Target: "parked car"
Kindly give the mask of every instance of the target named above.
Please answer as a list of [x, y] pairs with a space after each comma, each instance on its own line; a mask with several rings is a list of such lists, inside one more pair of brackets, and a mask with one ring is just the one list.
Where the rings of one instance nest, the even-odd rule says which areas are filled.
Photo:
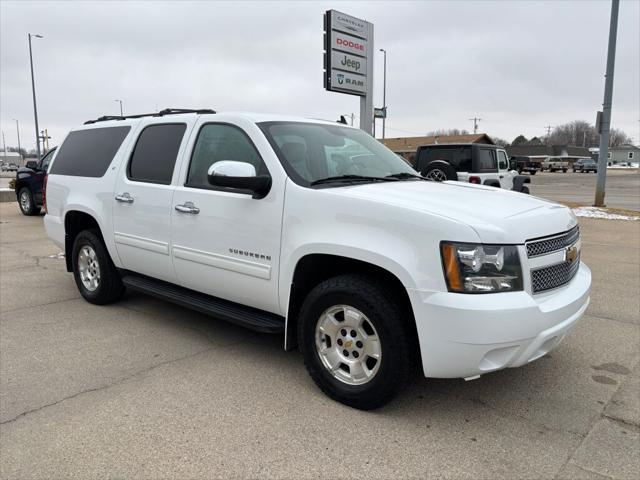
[[26, 166], [17, 170], [15, 190], [20, 208], [23, 214], [28, 216], [39, 214], [44, 201], [43, 196], [43, 186], [48, 168], [54, 156], [57, 149], [53, 148], [46, 153], [40, 162], [36, 161], [27, 161]]
[[524, 156], [511, 156], [510, 159], [510, 168], [517, 171], [520, 175], [523, 172], [527, 172], [531, 175], [535, 175], [540, 169], [540, 163], [532, 161], [530, 157]]
[[506, 152], [502, 147], [484, 144], [437, 144], [418, 147], [416, 154], [416, 170], [426, 178], [438, 181], [454, 180], [491, 186], [525, 193], [529, 193], [529, 189], [523, 184], [530, 183], [530, 178], [518, 175], [516, 171], [510, 170]]
[[14, 163], [4, 163], [1, 168], [3, 172], [4, 171], [17, 171], [19, 167]]
[[575, 161], [572, 168], [574, 173], [579, 172], [585, 173], [586, 172], [592, 172], [597, 173], [598, 167], [597, 163], [593, 159], [587, 158], [579, 159]]
[[551, 172], [561, 171], [564, 173], [566, 173], [569, 167], [569, 162], [566, 160], [562, 160], [563, 157], [549, 157], [543, 161], [541, 167], [541, 171], [547, 170]]
[[[556, 347], [575, 325], [588, 306], [591, 272], [580, 260], [580, 234], [576, 218], [568, 207], [515, 192], [462, 182], [432, 182], [421, 177], [400, 158], [365, 132], [345, 125], [278, 115], [165, 110], [144, 117], [93, 120], [69, 133], [53, 159], [46, 184], [46, 232], [65, 253], [67, 271], [72, 272], [81, 295], [90, 303], [105, 304], [119, 300], [128, 287], [255, 330], [282, 335], [285, 349], [299, 348], [310, 376], [327, 395], [355, 408], [370, 409], [384, 405], [405, 386], [417, 362], [427, 377], [472, 379], [495, 370], [529, 364]], [[226, 380], [243, 383], [244, 377]]]

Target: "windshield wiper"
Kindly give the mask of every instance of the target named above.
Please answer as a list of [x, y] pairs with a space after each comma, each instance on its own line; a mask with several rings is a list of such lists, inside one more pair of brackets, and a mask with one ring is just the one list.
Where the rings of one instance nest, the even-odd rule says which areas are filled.
[[386, 176], [385, 178], [391, 178], [403, 180], [406, 179], [418, 179], [427, 181], [428, 179], [422, 176], [417, 174], [413, 174], [409, 172], [400, 172], [402, 173], [397, 173]]
[[397, 181], [397, 178], [387, 177], [377, 177], [371, 176], [353, 175], [345, 175], [335, 176], [319, 179], [311, 182], [310, 185], [312, 186], [327, 183], [337, 182], [362, 181], [382, 181], [386, 182], [391, 181]]

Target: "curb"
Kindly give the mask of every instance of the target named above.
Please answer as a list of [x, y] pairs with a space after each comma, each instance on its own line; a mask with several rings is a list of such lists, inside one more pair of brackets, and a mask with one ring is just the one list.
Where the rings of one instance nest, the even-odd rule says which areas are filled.
[[14, 190], [0, 190], [0, 202], [16, 202], [17, 200]]

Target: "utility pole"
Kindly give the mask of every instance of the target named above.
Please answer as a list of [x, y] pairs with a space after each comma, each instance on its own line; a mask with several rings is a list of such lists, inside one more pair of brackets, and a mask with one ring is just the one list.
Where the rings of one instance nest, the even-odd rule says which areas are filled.
[[553, 126], [549, 125], [545, 127], [544, 127], [547, 131], [547, 136], [549, 136], [551, 132], [551, 128], [552, 130]]
[[474, 118], [470, 118], [469, 120], [474, 122], [474, 134], [476, 134], [478, 129], [478, 122], [482, 120], [481, 118], [475, 117]]
[[19, 154], [21, 159], [21, 163], [23, 163], [24, 159], [22, 155], [21, 148], [20, 136], [19, 131], [19, 123], [17, 119], [12, 119], [16, 122], [16, 126], [17, 136], [18, 146]]
[[605, 85], [602, 116], [600, 132], [599, 155], [596, 188], [594, 206], [600, 207], [604, 207], [607, 160], [609, 141], [611, 117], [614, 70], [617, 32], [619, 4], [619, 0], [612, 0], [609, 37], [605, 79]]
[[31, 73], [32, 91], [33, 98], [34, 116], [35, 122], [36, 144], [37, 156], [38, 162], [41, 157], [39, 139], [39, 133], [38, 120], [36, 100], [35, 85], [33, 63], [31, 42], [32, 36], [36, 38], [43, 38], [43, 36], [38, 34], [33, 35], [28, 33], [29, 52], [30, 60]]
[[387, 52], [384, 48], [379, 50], [384, 53], [384, 62], [383, 85], [383, 109], [384, 113], [382, 127], [382, 139], [385, 139], [386, 115], [387, 108], [386, 105], [386, 85], [387, 63]]
[[7, 158], [7, 151], [6, 147], [5, 136], [4, 131], [2, 131], [2, 137], [4, 153], [5, 158]]

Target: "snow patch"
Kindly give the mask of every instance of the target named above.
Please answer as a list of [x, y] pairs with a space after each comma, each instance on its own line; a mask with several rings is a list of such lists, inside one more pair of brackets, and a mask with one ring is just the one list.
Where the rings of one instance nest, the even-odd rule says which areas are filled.
[[617, 220], [636, 221], [640, 220], [640, 216], [631, 216], [611, 213], [604, 209], [596, 207], [586, 207], [579, 207], [573, 209], [574, 214], [578, 217], [583, 217], [603, 219], [613, 220]]

